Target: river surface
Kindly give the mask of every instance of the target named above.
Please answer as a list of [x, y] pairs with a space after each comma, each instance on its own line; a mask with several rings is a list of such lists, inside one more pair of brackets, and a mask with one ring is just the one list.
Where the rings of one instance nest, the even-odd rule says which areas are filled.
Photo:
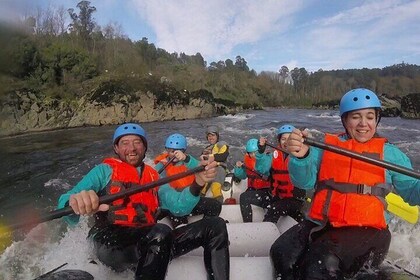
[[[87, 127], [36, 133], [0, 139], [0, 222], [0, 226], [6, 227], [21, 217], [37, 216], [55, 209], [58, 197], [68, 190], [105, 157], [112, 154], [112, 135], [116, 126], [104, 126], [100, 127]], [[237, 160], [243, 159], [244, 145], [249, 138], [263, 136], [269, 137], [270, 142], [274, 143], [276, 129], [287, 122], [301, 128], [308, 128], [314, 132], [342, 132], [342, 125], [337, 111], [290, 109], [268, 109], [261, 111], [249, 111], [238, 114], [205, 119], [146, 123], [142, 124], [148, 134], [149, 144], [146, 161], [151, 164], [151, 159], [163, 150], [165, 140], [168, 135], [177, 132], [184, 134], [188, 141], [188, 153], [197, 156], [206, 145], [205, 132], [207, 125], [218, 125], [221, 130], [221, 139], [230, 144], [230, 169]], [[38, 226], [34, 229], [16, 233], [13, 237], [14, 242], [0, 256], [0, 279], [31, 279], [48, 270], [68, 261], [69, 250], [74, 254], [84, 241], [88, 229], [87, 222], [83, 222], [75, 229], [67, 230], [67, 226], [59, 219]], [[420, 228], [394, 218], [390, 226], [393, 233], [393, 238], [388, 259], [420, 276]], [[420, 170], [420, 120], [412, 120], [397, 118], [382, 118], [378, 131], [409, 156], [416, 171]], [[76, 255], [76, 258], [89, 258], [89, 255]]]

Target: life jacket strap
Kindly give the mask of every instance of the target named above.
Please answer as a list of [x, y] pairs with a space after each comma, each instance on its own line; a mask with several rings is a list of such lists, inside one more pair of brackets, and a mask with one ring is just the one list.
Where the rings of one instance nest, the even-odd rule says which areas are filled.
[[272, 169], [271, 172], [273, 174], [289, 174], [288, 170], [280, 170]]
[[342, 183], [336, 182], [332, 179], [319, 182], [317, 187], [317, 191], [324, 189], [331, 189], [337, 191], [341, 193], [351, 193], [364, 194], [373, 195], [379, 197], [384, 198], [393, 190], [393, 186], [388, 183], [381, 183], [371, 186], [364, 184], [360, 184]]

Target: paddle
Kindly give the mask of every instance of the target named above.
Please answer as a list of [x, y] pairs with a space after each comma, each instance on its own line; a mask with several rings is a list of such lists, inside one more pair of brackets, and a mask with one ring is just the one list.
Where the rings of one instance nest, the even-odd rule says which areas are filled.
[[360, 154], [344, 148], [338, 147], [321, 142], [317, 141], [312, 138], [307, 137], [303, 139], [305, 144], [320, 148], [325, 150], [356, 159], [391, 170], [420, 180], [420, 174], [411, 169], [406, 168], [383, 160], [372, 158], [365, 155]]
[[161, 174], [166, 168], [170, 163], [174, 161], [175, 157], [173, 157], [169, 159], [158, 171], [159, 174]]
[[246, 168], [245, 169], [249, 170], [249, 171], [254, 173], [258, 176], [264, 180], [268, 180], [268, 176], [260, 173], [257, 171], [246, 166], [247, 165], [242, 165]]
[[65, 263], [53, 269], [52, 270], [45, 273], [33, 280], [39, 280], [43, 279], [52, 274], [61, 268], [67, 265], [69, 263]]
[[[304, 143], [309, 145], [333, 152], [356, 159], [375, 165], [389, 169], [415, 178], [420, 178], [420, 174], [417, 173], [413, 170], [400, 166], [378, 159], [371, 158], [361, 154], [345, 149], [314, 140], [313, 138], [305, 138]], [[388, 211], [412, 224], [416, 224], [418, 220], [419, 216], [419, 210], [417, 206], [412, 206], [407, 203], [399, 196], [393, 193], [391, 193], [386, 196], [386, 200], [388, 204]], [[286, 150], [280, 148], [266, 142], [266, 145], [273, 148], [283, 152], [288, 153]]]
[[386, 262], [392, 266], [396, 267], [396, 268], [401, 270], [410, 275], [419, 279], [420, 279], [420, 276], [419, 276], [408, 270], [392, 262], [387, 259], [385, 259]]
[[280, 147], [272, 145], [273, 144], [267, 143], [266, 144], [266, 145], [272, 148], [285, 153], [288, 154], [290, 153], [286, 150]]
[[[101, 196], [99, 199], [99, 204], [108, 204], [114, 201], [134, 194], [140, 192], [145, 191], [158, 186], [171, 182], [190, 175], [203, 171], [205, 168], [205, 166], [199, 166], [184, 172], [163, 178], [147, 184], [143, 185], [132, 184], [132, 187], [121, 192], [109, 195]], [[9, 226], [9, 230], [14, 230], [52, 220], [66, 216], [74, 213], [71, 207], [69, 206], [64, 208], [55, 210], [48, 213], [42, 216], [35, 220], [26, 221], [13, 224]]]
[[[304, 140], [304, 143], [319, 148], [342, 155], [350, 157], [356, 159], [381, 167], [415, 178], [420, 179], [420, 174], [411, 169], [406, 168], [383, 160], [373, 158], [339, 147], [338, 147], [314, 140], [315, 139], [306, 137]], [[404, 202], [402, 198], [395, 194], [391, 193], [387, 195], [386, 200], [388, 204], [387, 210], [392, 213], [413, 224], [417, 223], [419, 216], [419, 210], [417, 206], [411, 206], [407, 203]]]

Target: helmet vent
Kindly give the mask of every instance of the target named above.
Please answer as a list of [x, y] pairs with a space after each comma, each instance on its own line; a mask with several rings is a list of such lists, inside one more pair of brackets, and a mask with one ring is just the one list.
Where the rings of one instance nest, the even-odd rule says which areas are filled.
[[370, 98], [370, 96], [366, 95], [366, 99], [369, 100]]
[[[125, 130], [130, 129], [130, 127], [126, 126], [123, 128]], [[132, 127], [131, 128], [131, 129], [135, 130], [138, 129], [134, 126]]]
[[352, 99], [356, 102], [359, 100], [357, 99], [359, 98], [355, 97]]

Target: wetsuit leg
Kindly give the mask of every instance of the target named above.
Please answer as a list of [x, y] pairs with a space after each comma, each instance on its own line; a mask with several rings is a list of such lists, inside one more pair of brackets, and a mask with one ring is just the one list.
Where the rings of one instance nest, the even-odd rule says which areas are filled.
[[172, 227], [175, 228], [180, 225], [183, 224], [188, 224], [188, 216], [177, 216], [170, 214], [168, 216], [171, 222]]
[[218, 201], [212, 198], [205, 197], [201, 197], [199, 201], [195, 207], [192, 211], [191, 215], [197, 215], [204, 214], [204, 216], [219, 216], [220, 213], [222, 209], [222, 204]]
[[293, 198], [285, 198], [281, 199], [276, 197], [267, 209], [267, 212], [264, 218], [264, 222], [265, 221], [276, 223], [281, 216], [290, 216], [298, 222], [303, 221], [304, 217], [302, 213], [301, 214], [301, 209], [303, 205], [303, 201]]
[[100, 228], [93, 228], [89, 233], [92, 237], [97, 255], [100, 261], [118, 271], [122, 271], [126, 269], [134, 269], [137, 265], [136, 275], [136, 279], [144, 279], [163, 280], [165, 276], [170, 257], [172, 242], [171, 230], [167, 225], [161, 224], [157, 224], [153, 226], [141, 228], [134, 228], [115, 225], [110, 225]]
[[96, 254], [101, 262], [117, 271], [122, 271], [129, 268], [131, 269], [135, 268], [139, 257], [139, 253], [137, 249], [137, 244], [141, 238], [147, 234], [151, 229], [151, 227], [139, 228], [132, 228], [112, 225], [101, 227], [93, 227], [89, 233], [89, 238], [91, 236]]
[[167, 270], [170, 258], [173, 241], [172, 231], [166, 224], [155, 224], [143, 239], [142, 238], [138, 244], [137, 248], [140, 254], [135, 275], [135, 280], [164, 280]]
[[388, 229], [381, 230], [367, 227], [343, 227], [339, 228], [329, 228], [325, 231], [310, 244], [308, 251], [302, 262], [302, 279], [344, 279], [344, 277], [350, 277], [359, 271], [366, 264], [377, 266], [383, 261], [388, 251], [391, 238], [391, 235]]
[[240, 206], [242, 217], [244, 222], [252, 222], [252, 211], [251, 204], [254, 205], [265, 208], [269, 203], [271, 200], [271, 196], [269, 192], [269, 189], [263, 189], [257, 190], [248, 188], [247, 190], [240, 195]]
[[292, 227], [280, 236], [272, 245], [270, 251], [270, 258], [275, 271], [274, 279], [291, 280], [295, 279], [295, 272], [300, 269], [299, 262], [306, 249], [309, 242], [309, 237], [311, 229], [318, 225], [310, 221], [304, 220], [303, 222], [299, 223]]
[[174, 240], [173, 258], [174, 258], [187, 253], [192, 250], [201, 246], [204, 248], [204, 261], [208, 276], [208, 279], [217, 280], [225, 280], [229, 279], [229, 268], [230, 264], [229, 259], [229, 247], [228, 235], [225, 221], [219, 217], [209, 217], [187, 225], [173, 230]]

